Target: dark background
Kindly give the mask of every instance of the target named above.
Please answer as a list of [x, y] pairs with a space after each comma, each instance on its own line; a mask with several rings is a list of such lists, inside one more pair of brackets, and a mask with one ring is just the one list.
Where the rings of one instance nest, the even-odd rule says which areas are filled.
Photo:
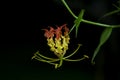
[[[74, 19], [69, 13], [64, 6], [60, 1], [61, 0], [43, 0], [38, 2], [32, 1], [9, 1], [1, 2], [1, 19], [0, 40], [0, 44], [1, 48], [0, 53], [0, 70], [0, 76], [1, 80], [43, 80], [41, 79], [48, 80], [67, 80], [65, 79], [74, 80], [114, 80], [118, 80], [120, 74], [119, 70], [119, 66], [120, 62], [119, 63], [120, 43], [119, 35], [120, 33], [120, 29], [118, 28], [113, 30], [113, 32], [109, 40], [108, 41], [101, 49], [95, 60], [97, 64], [93, 65], [90, 62], [90, 60], [94, 51], [97, 46], [99, 41], [100, 35], [104, 28], [83, 23], [81, 23], [79, 30], [78, 36], [77, 38], [73, 37], [75, 36], [75, 31], [72, 32], [70, 36], [71, 38], [69, 47], [68, 54], [72, 52], [77, 48], [77, 44], [79, 43], [83, 44], [83, 45], [78, 52], [73, 58], [81, 58], [83, 54], [87, 54], [90, 58], [90, 59], [84, 60], [80, 62], [64, 62], [63, 66], [59, 69], [55, 71], [54, 66], [53, 66], [46, 63], [43, 63], [36, 60], [31, 60], [31, 58], [35, 52], [39, 50], [41, 53], [45, 55], [52, 54], [49, 50], [46, 39], [44, 36], [44, 31], [40, 30], [49, 26], [53, 26], [57, 25], [60, 26], [66, 23], [69, 28], [71, 28], [73, 24]], [[117, 9], [111, 4], [117, 4], [117, 0], [94, 0], [90, 1], [84, 0], [69, 0], [68, 3], [73, 11], [74, 11], [76, 15], [78, 15], [80, 11], [80, 9], [84, 8], [86, 10], [84, 15], [84, 19], [95, 21], [108, 24], [119, 24], [120, 22], [119, 23], [120, 18], [118, 18], [120, 15], [116, 14], [110, 16], [99, 20], [99, 18], [108, 12]]]

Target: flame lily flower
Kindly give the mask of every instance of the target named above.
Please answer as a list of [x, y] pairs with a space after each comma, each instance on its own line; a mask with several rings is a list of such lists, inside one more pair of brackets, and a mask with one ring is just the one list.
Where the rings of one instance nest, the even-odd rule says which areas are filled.
[[[69, 30], [66, 25], [66, 24], [63, 25], [59, 27], [57, 27], [57, 29], [52, 28], [54, 27], [50, 27], [50, 30], [46, 29], [43, 29], [45, 32], [44, 36], [47, 38], [47, 43], [50, 48], [51, 51], [55, 53], [54, 54], [59, 58], [51, 58], [44, 56], [43, 55], [39, 53], [39, 51], [35, 53], [33, 57], [32, 56], [32, 60], [33, 58], [39, 61], [46, 62], [50, 64], [56, 65], [55, 66], [55, 68], [57, 68], [61, 66], [63, 62], [63, 60], [68, 61], [80, 61], [86, 58], [90, 58], [86, 55], [84, 55], [83, 58], [74, 60], [70, 59], [67, 59], [72, 56], [77, 52], [81, 45], [82, 44], [78, 44], [78, 48], [71, 54], [65, 57], [63, 56], [65, 55], [67, 50], [68, 50], [68, 45], [70, 42], [69, 43], [70, 38], [69, 34]], [[60, 63], [57, 63], [58, 62]]]

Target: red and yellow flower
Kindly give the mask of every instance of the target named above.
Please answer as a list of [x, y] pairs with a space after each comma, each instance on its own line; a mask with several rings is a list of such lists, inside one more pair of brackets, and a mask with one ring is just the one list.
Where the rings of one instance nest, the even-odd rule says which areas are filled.
[[59, 57], [63, 55], [65, 55], [66, 51], [67, 49], [68, 51], [68, 46], [70, 38], [69, 35], [69, 30], [66, 25], [65, 23], [64, 25], [63, 25], [59, 27], [56, 28], [58, 29], [55, 29], [51, 27], [50, 27], [49, 31], [48, 29], [43, 29], [45, 32], [44, 36], [47, 38], [47, 42], [49, 43], [47, 43], [49, 46], [51, 51], [53, 51], [55, 55]]
[[[55, 59], [57, 58], [51, 58], [44, 56], [43, 55], [39, 53], [39, 51], [36, 52], [32, 58], [33, 60], [33, 58], [39, 61], [45, 62], [56, 66], [54, 67], [57, 68], [61, 66], [63, 62], [63, 60], [68, 61], [80, 61], [84, 59], [89, 58], [87, 55], [84, 55], [82, 58], [73, 60], [74, 59], [69, 59], [69, 57], [73, 56], [78, 50], [79, 49], [81, 45], [79, 44], [78, 43], [78, 48], [72, 53], [69, 55], [65, 57], [64, 56], [66, 52], [68, 49], [68, 45], [70, 42], [69, 43], [70, 38], [69, 34], [69, 30], [66, 25], [67, 24], [65, 24], [61, 26], [56, 28], [55, 30], [53, 27], [50, 27], [50, 29], [42, 29], [45, 31], [44, 35], [47, 39], [47, 43], [50, 48], [51, 51], [55, 53], [54, 54], [59, 58]], [[58, 62], [59, 60], [59, 64]]]

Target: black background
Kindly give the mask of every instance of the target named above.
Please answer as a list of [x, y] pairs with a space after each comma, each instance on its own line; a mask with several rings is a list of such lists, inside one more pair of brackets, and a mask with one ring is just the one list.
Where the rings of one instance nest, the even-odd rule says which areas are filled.
[[[40, 30], [48, 27], [49, 26], [53, 26], [57, 25], [60, 26], [66, 23], [68, 27], [71, 28], [73, 24], [74, 19], [69, 13], [60, 1], [56, 0], [44, 0], [42, 1], [9, 1], [1, 2], [1, 17], [0, 38], [0, 44], [1, 48], [0, 53], [0, 60], [1, 63], [0, 67], [1, 71], [0, 72], [1, 80], [43, 80], [41, 79], [48, 80], [67, 80], [65, 79], [74, 80], [108, 80], [113, 80], [113, 79], [117, 80], [119, 75], [120, 75], [119, 68], [119, 56], [118, 56], [120, 52], [120, 40], [119, 38], [120, 30], [119, 28], [115, 29], [113, 29], [113, 33], [108, 41], [101, 49], [95, 60], [96, 60], [96, 64], [95, 65], [91, 65], [90, 60], [93, 54], [94, 51], [97, 46], [99, 41], [100, 35], [104, 28], [83, 23], [81, 23], [79, 30], [78, 36], [79, 37], [75, 38], [75, 31], [74, 31], [70, 34], [71, 39], [69, 47], [68, 54], [73, 52], [77, 47], [78, 42], [79, 43], [83, 44], [83, 45], [78, 52], [74, 58], [79, 58], [83, 56], [81, 55], [87, 54], [90, 58], [90, 59], [84, 60], [80, 62], [64, 62], [62, 67], [56, 70], [55, 71], [54, 66], [34, 60], [31, 60], [31, 58], [35, 52], [39, 50], [41, 53], [45, 55], [52, 54], [49, 50], [46, 39], [44, 36], [44, 31]], [[74, 1], [72, 0], [68, 1], [68, 2], [72, 10], [73, 10], [77, 16], [82, 8], [86, 9], [84, 16], [84, 19], [95, 21], [108, 24], [119, 24], [119, 17], [118, 13], [100, 20], [98, 20], [102, 15], [106, 13], [115, 9], [116, 9], [112, 4], [112, 3], [117, 4], [117, 0], [94, 0], [90, 1], [84, 0], [76, 0]]]

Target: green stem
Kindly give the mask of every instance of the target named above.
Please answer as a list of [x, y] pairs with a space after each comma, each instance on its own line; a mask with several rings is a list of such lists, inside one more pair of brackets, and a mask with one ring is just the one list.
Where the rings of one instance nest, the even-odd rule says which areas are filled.
[[109, 28], [113, 27], [111, 28], [116, 28], [120, 27], [120, 25], [111, 25], [100, 23], [95, 22], [82, 19], [82, 22], [95, 25], [103, 27], [111, 27]]
[[[116, 28], [120, 27], [120, 25], [112, 25], [104, 24], [96, 22], [90, 21], [83, 19], [82, 18], [82, 22], [90, 24], [99, 26], [104, 27], [111, 27]], [[65, 6], [72, 16], [76, 19], [78, 18], [72, 11], [65, 1], [66, 0], [61, 0]], [[71, 30], [75, 27], [73, 25], [73, 28]]]
[[74, 62], [84, 60], [86, 58], [83, 58], [79, 59], [74, 59], [76, 60], [68, 59], [63, 59], [66, 61], [70, 61]]
[[63, 60], [63, 56], [61, 54], [60, 58], [60, 62], [58, 66], [58, 67], [62, 66]]
[[72, 16], [77, 19], [77, 17], [72, 11], [65, 1], [66, 0], [62, 0], [63, 3]]
[[44, 60], [50, 62], [54, 62], [59, 61], [59, 59], [47, 60], [42, 58], [38, 56], [33, 57], [36, 59]]
[[37, 55], [45, 59], [52, 60], [56, 60], [58, 59], [51, 58], [44, 56], [43, 55], [38, 52], [40, 51], [38, 51], [33, 55], [36, 55], [37, 57]]
[[42, 59], [34, 58], [39, 61], [48, 63], [54, 65], [56, 64]]
[[71, 29], [70, 28], [69, 34], [70, 34], [72, 30], [76, 27], [76, 25], [75, 23]]
[[116, 6], [114, 3], [113, 6], [117, 8], [119, 10], [120, 10], [120, 6]]
[[120, 8], [119, 10], [115, 10], [110, 12], [106, 14], [102, 17], [101, 18], [101, 19], [105, 17], [109, 16], [116, 13], [120, 12]]
[[82, 19], [82, 22], [95, 25], [105, 27], [111, 27], [111, 25], [99, 23], [95, 22]]
[[63, 58], [65, 59], [70, 57], [74, 55], [79, 49], [81, 45], [82, 44], [78, 44], [78, 46], [76, 50], [71, 54]]
[[80, 61], [90, 57], [86, 56], [88, 55], [84, 55], [84, 57], [80, 59], [74, 59], [76, 60], [68, 59], [63, 59], [66, 61], [74, 61], [72, 62], [76, 61]]

